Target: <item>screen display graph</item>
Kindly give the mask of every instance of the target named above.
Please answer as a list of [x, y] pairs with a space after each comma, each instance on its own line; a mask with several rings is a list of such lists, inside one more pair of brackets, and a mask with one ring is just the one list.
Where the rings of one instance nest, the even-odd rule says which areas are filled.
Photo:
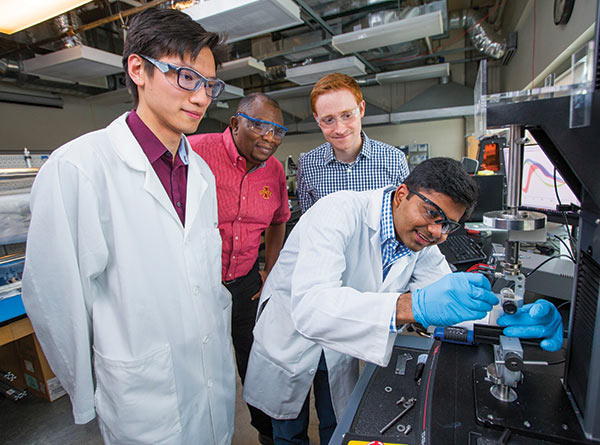
[[[555, 190], [554, 179], [554, 167], [552, 163], [538, 145], [528, 145], [524, 147], [523, 156], [522, 178], [521, 189], [521, 205], [524, 206], [555, 211], [558, 204]], [[556, 175], [556, 188], [562, 204], [574, 204], [579, 205], [580, 203], [576, 196], [571, 190], [557, 170]], [[504, 149], [505, 165], [508, 165], [508, 148]]]

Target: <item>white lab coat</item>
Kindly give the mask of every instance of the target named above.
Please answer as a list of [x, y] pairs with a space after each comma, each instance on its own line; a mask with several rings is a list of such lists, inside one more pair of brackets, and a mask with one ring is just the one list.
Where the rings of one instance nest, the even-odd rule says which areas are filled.
[[324, 197], [305, 213], [294, 228], [265, 284], [261, 297], [259, 315], [254, 331], [254, 340], [244, 385], [244, 400], [277, 419], [292, 419], [297, 417], [311, 386], [322, 351], [325, 355], [334, 410], [338, 421], [358, 378], [358, 363], [353, 357], [385, 366], [389, 361], [395, 337], [389, 330], [399, 294], [425, 286], [452, 272], [436, 245], [403, 257], [393, 264], [386, 278], [382, 283], [382, 262], [380, 236], [380, 223], [383, 189], [363, 192], [340, 192]]
[[126, 113], [104, 129], [82, 136], [56, 150], [38, 174], [32, 192], [32, 220], [29, 231], [23, 286], [23, 300], [50, 365], [71, 397], [75, 423], [86, 423], [98, 415], [101, 432], [106, 443], [229, 444], [233, 433], [235, 387], [235, 374], [230, 335], [231, 296], [221, 284], [221, 242], [217, 225], [217, 208], [214, 178], [205, 162], [188, 147], [189, 161], [185, 228], [150, 163], [125, 122]]

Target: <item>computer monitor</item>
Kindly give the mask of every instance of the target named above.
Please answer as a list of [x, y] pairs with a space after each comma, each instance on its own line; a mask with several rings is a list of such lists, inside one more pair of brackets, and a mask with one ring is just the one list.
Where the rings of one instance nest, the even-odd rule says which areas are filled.
[[[554, 172], [555, 168], [549, 159], [538, 145], [526, 145], [523, 149], [523, 160], [520, 204], [522, 208], [539, 211], [546, 214], [551, 221], [564, 222], [562, 212], [557, 211], [558, 200], [557, 193], [561, 204], [566, 205], [571, 204], [580, 205], [580, 201], [566, 183], [558, 171], [556, 171], [556, 189], [555, 191]], [[504, 157], [505, 165], [509, 165], [509, 150], [507, 146], [504, 150]], [[507, 168], [507, 181], [510, 181], [510, 173]]]
[[479, 189], [479, 196], [477, 204], [468, 220], [472, 222], [481, 222], [483, 219], [483, 214], [490, 211], [503, 210], [504, 208], [504, 195], [505, 179], [504, 175], [498, 174], [492, 175], [474, 175], [473, 178], [477, 184]]

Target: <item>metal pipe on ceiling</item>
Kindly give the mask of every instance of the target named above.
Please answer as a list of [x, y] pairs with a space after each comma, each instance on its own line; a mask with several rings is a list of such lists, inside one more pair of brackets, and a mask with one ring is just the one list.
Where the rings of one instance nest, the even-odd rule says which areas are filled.
[[481, 14], [474, 10], [470, 9], [452, 12], [449, 17], [449, 23], [450, 29], [468, 29], [468, 34], [474, 46], [480, 51], [487, 55], [496, 59], [502, 58], [507, 50], [507, 41], [500, 34], [494, 31], [491, 25], [486, 22]]

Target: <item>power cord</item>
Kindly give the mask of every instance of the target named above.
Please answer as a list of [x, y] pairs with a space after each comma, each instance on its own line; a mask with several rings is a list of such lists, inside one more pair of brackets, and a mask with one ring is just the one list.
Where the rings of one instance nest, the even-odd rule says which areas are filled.
[[568, 259], [572, 260], [572, 257], [568, 255], [562, 254], [548, 258], [526, 274], [525, 277], [528, 277], [538, 270], [544, 265], [550, 261], [561, 257], [570, 258]]

